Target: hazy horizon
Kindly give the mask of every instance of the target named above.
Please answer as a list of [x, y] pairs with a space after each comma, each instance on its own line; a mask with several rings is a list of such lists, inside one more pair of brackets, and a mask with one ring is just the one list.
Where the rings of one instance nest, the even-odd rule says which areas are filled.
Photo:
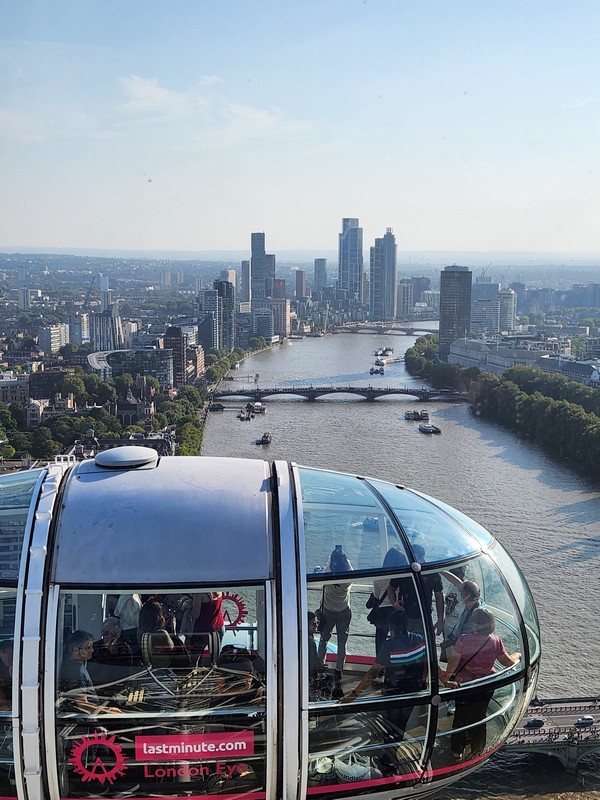
[[[492, 251], [464, 250], [460, 251], [444, 250], [402, 251], [399, 247], [397, 261], [399, 265], [442, 265], [457, 264], [476, 267], [491, 267], [491, 271], [502, 265], [529, 266], [558, 266], [565, 265], [600, 266], [600, 253], [580, 251]], [[236, 261], [239, 268], [240, 261], [250, 259], [250, 250], [169, 250], [93, 248], [64, 247], [60, 248], [38, 248], [22, 246], [1, 246], [0, 251], [1, 256], [22, 255], [60, 255], [81, 257], [162, 260], [192, 260], [228, 262]], [[338, 260], [337, 250], [324, 251], [308, 248], [290, 250], [284, 249], [275, 253], [278, 264], [302, 263], [311, 265], [315, 258], [326, 258], [330, 269]], [[365, 269], [368, 269], [368, 258], [365, 258]]]

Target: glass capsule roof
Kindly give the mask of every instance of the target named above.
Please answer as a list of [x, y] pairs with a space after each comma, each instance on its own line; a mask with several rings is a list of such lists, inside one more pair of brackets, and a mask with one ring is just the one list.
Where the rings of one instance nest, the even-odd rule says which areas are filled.
[[[336, 545], [343, 545], [355, 570], [379, 570], [383, 567], [398, 568], [417, 561], [424, 567], [443, 564], [474, 556], [489, 548], [494, 542], [492, 535], [476, 522], [450, 506], [426, 495], [404, 487], [379, 480], [309, 468], [299, 467], [298, 472], [301, 493], [306, 545], [307, 573], [317, 573], [329, 554]], [[394, 548], [405, 556], [393, 564], [384, 564], [386, 553]]]

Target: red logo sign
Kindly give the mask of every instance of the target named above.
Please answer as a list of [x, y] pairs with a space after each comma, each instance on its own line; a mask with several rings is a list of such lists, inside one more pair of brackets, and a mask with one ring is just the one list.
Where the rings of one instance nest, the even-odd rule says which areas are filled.
[[73, 765], [75, 773], [79, 774], [83, 782], [92, 781], [98, 781], [101, 785], [105, 783], [112, 784], [117, 778], [125, 773], [125, 757], [120, 746], [114, 742], [115, 736], [108, 737], [103, 733], [96, 732], [93, 736], [84, 738], [74, 743], [69, 762]]
[[244, 623], [244, 620], [248, 613], [245, 603], [242, 597], [235, 593], [224, 592], [222, 596], [222, 611], [225, 623], [228, 627], [235, 627]]

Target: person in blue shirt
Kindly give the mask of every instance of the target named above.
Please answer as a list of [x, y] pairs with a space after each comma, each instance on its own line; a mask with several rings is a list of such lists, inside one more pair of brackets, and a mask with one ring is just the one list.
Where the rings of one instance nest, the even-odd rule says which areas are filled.
[[[416, 693], [425, 688], [427, 677], [427, 657], [425, 641], [422, 635], [408, 630], [408, 618], [406, 612], [395, 609], [388, 618], [391, 635], [379, 648], [375, 661], [353, 691], [343, 697], [340, 702], [345, 703], [354, 701], [366, 687], [372, 684], [383, 669], [385, 677], [381, 695], [399, 695]], [[400, 742], [403, 738], [407, 723], [413, 709], [411, 705], [406, 706], [389, 706], [382, 712], [389, 724], [389, 738]]]

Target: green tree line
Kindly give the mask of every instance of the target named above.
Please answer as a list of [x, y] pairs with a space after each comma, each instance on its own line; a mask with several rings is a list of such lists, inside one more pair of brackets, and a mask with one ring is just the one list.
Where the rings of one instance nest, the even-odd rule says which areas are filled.
[[469, 391], [474, 411], [477, 415], [515, 431], [548, 449], [562, 459], [567, 459], [588, 473], [596, 475], [600, 462], [600, 394], [598, 390], [560, 376], [545, 372], [538, 367], [517, 366], [505, 371], [502, 376], [454, 365], [441, 364], [437, 360], [437, 336], [429, 335], [418, 339], [414, 347], [407, 351], [405, 358], [406, 368], [412, 374], [421, 376], [438, 388], [449, 387]]

